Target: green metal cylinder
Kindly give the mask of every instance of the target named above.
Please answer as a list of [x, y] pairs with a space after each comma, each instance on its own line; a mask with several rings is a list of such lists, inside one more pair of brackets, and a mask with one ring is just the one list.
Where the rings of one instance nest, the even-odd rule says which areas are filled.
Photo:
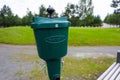
[[34, 18], [34, 21], [31, 26], [33, 28], [35, 36], [36, 43], [39, 57], [46, 61], [48, 70], [48, 72], [50, 80], [60, 80], [60, 76], [61, 64], [61, 58], [67, 54], [68, 37], [68, 27], [70, 26], [70, 22], [69, 21], [68, 22], [66, 17], [56, 18], [43, 18], [38, 17]]
[[67, 53], [68, 38], [68, 28], [66, 27], [64, 28], [60, 28], [50, 29], [52, 28], [44, 29], [34, 29], [35, 36], [36, 40], [38, 53], [40, 57], [41, 58], [45, 60], [53, 59], [57, 59], [62, 57], [66, 55]]
[[60, 76], [61, 72], [60, 74], [61, 66], [61, 59], [55, 59], [53, 60], [48, 60], [46, 61], [47, 65], [48, 72], [50, 80], [56, 80], [56, 78], [59, 78], [60, 80]]

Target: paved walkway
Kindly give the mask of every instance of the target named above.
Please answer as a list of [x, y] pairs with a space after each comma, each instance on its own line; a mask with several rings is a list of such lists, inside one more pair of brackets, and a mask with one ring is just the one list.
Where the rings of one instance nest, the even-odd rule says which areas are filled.
[[[0, 80], [28, 80], [30, 79], [26, 76], [24, 75], [26, 74], [22, 75], [21, 76], [22, 72], [19, 71], [25, 71], [30, 70], [33, 66], [33, 64], [29, 62], [21, 62], [16, 60], [16, 57], [14, 61], [12, 59], [11, 61], [11, 56], [15, 55], [16, 54], [37, 54], [36, 46], [32, 45], [26, 45], [24, 46], [20, 45], [22, 46], [16, 45], [12, 45], [0, 44]], [[96, 47], [92, 47], [86, 46], [84, 47], [69, 47], [68, 50], [68, 55], [66, 56], [73, 57], [83, 58], [88, 57], [94, 57], [105, 56], [109, 56], [116, 57], [116, 54], [117, 50], [120, 50], [120, 46], [112, 46]], [[20, 75], [16, 75], [17, 74], [18, 74]]]
[[117, 51], [120, 50], [120, 46], [98, 46], [100, 47], [96, 46], [92, 47], [90, 46], [83, 46], [79, 47], [69, 47], [68, 52], [68, 56], [73, 56], [83, 58], [90, 57], [94, 57], [105, 56], [116, 57]]
[[[99, 46], [101, 47], [95, 46], [90, 47], [92, 46], [82, 46], [80, 47], [68, 47], [68, 55], [66, 56], [73, 57], [80, 57], [80, 58], [84, 57], [82, 58], [86, 57], [90, 57], [103, 56], [116, 56], [117, 49], [118, 50], [120, 50], [120, 46]], [[19, 53], [28, 54], [37, 54], [37, 50], [35, 45], [23, 45], [25, 46], [21, 45], [12, 45], [0, 44], [0, 55], [10, 55]]]

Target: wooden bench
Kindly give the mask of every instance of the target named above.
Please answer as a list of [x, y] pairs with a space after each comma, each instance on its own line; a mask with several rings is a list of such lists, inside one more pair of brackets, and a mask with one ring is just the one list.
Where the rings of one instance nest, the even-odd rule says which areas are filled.
[[120, 80], [120, 50], [118, 50], [117, 54], [117, 58], [116, 62], [114, 62], [102, 75], [96, 80]]

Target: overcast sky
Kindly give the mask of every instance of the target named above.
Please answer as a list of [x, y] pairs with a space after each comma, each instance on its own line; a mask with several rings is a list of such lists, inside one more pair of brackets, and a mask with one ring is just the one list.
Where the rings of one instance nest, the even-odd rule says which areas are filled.
[[[65, 7], [66, 7], [67, 3], [72, 3], [77, 4], [79, 0], [0, 0], [0, 8], [2, 8], [4, 4], [8, 5], [12, 10], [14, 14], [17, 14], [21, 17], [25, 15], [27, 10], [27, 8], [34, 13], [38, 13], [38, 9], [41, 4], [44, 4], [46, 8], [47, 7], [50, 5], [55, 9], [57, 13], [61, 13], [63, 12]], [[109, 14], [113, 12], [113, 8], [110, 7], [110, 5], [112, 2], [112, 0], [93, 0], [94, 11], [94, 15], [100, 15], [103, 20], [105, 16], [109, 13]]]

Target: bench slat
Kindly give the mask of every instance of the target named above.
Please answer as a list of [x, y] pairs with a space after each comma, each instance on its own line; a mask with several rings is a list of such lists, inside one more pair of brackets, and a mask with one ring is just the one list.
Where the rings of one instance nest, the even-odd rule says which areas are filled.
[[114, 80], [120, 80], [120, 73], [119, 73], [116, 79]]
[[117, 63], [114, 67], [109, 73], [103, 80], [109, 80], [114, 73], [117, 69], [119, 67], [119, 63]]
[[104, 73], [96, 80], [103, 80], [108, 73], [113, 69], [116, 64], [116, 62], [114, 62]]
[[120, 80], [120, 50], [118, 50], [117, 54], [117, 58], [116, 63], [114, 62], [102, 75], [96, 80]]
[[[117, 70], [115, 72], [113, 76], [112, 74], [112, 77], [108, 80], [115, 80], [115, 79], [118, 75], [120, 71], [120, 63], [119, 66]], [[120, 78], [118, 79], [120, 80]]]

